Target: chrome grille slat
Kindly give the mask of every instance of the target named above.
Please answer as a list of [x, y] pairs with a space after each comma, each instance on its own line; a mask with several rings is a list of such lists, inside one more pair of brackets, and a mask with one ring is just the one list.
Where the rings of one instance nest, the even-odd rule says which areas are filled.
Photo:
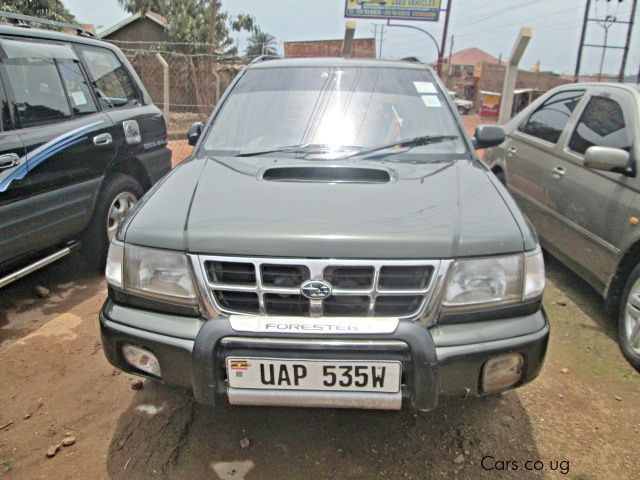
[[266, 307], [264, 295], [264, 288], [262, 276], [262, 270], [259, 263], [253, 262], [255, 271], [256, 278], [258, 299], [259, 305], [259, 310], [261, 315], [266, 315]]
[[[291, 297], [291, 302], [300, 302], [300, 288], [287, 288], [272, 286], [275, 281], [274, 274], [282, 265], [282, 275], [299, 280], [300, 274], [307, 269], [311, 280], [326, 280], [324, 272], [332, 267], [341, 279], [352, 277], [358, 279], [351, 282], [354, 288], [341, 288], [335, 285], [331, 297], [354, 298], [353, 302], [359, 302], [354, 297], [368, 297], [368, 307], [363, 315], [372, 316], [376, 314], [376, 298], [383, 296], [386, 307], [397, 304], [399, 309], [397, 316], [402, 319], [422, 320], [428, 322], [435, 317], [437, 310], [433, 305], [439, 296], [452, 260], [365, 260], [343, 259], [313, 259], [258, 257], [238, 257], [203, 255], [191, 255], [191, 261], [199, 286], [199, 291], [203, 293], [207, 310], [212, 317], [218, 314], [253, 314], [245, 311], [222, 307], [217, 301], [215, 292], [233, 292], [252, 293], [258, 296], [259, 315], [269, 316], [265, 295], [274, 294]], [[218, 283], [209, 275], [208, 264], [213, 265], [213, 261], [218, 265], [241, 264], [252, 264], [255, 274], [255, 285], [223, 283]], [[398, 278], [410, 278], [413, 283], [425, 288], [385, 288], [381, 286], [381, 271], [384, 267], [394, 267], [389, 270]], [[323, 300], [310, 300], [308, 317], [319, 317], [323, 315]], [[402, 312], [402, 302], [408, 302], [410, 297], [421, 297], [420, 307], [410, 312]], [[264, 267], [270, 275], [270, 285], [264, 285]], [[362, 284], [371, 275], [371, 288], [363, 288]], [[282, 300], [277, 300], [278, 307], [286, 308], [286, 297]], [[403, 276], [402, 267], [424, 267], [409, 269]], [[426, 271], [422, 279], [414, 273]], [[398, 297], [398, 301], [394, 303], [391, 297]], [[366, 269], [373, 269], [371, 274], [366, 273]], [[346, 267], [341, 270], [334, 267]], [[350, 271], [348, 267], [356, 267]]]

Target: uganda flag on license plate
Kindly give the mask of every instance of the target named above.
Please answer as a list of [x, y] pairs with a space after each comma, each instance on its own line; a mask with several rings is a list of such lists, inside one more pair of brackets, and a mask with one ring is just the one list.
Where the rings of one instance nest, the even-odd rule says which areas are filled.
[[230, 362], [230, 368], [233, 370], [247, 370], [249, 366], [249, 365], [248, 361], [244, 360], [234, 360]]

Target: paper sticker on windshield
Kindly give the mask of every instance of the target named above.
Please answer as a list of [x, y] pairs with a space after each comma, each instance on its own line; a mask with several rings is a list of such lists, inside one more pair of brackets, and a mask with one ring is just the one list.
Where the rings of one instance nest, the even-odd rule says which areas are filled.
[[435, 86], [432, 82], [414, 82], [414, 85], [419, 94], [423, 95], [426, 94], [437, 94], [437, 90]]
[[83, 92], [81, 91], [76, 91], [74, 92], [70, 92], [70, 96], [71, 96], [76, 106], [82, 106], [87, 104], [87, 101], [85, 96]]
[[421, 97], [425, 105], [430, 108], [438, 108], [442, 107], [442, 105], [437, 95], [422, 95]]

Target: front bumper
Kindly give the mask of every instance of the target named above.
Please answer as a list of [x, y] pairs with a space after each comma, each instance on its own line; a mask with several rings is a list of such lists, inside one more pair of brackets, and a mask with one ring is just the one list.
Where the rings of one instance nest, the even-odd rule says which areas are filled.
[[111, 364], [129, 373], [142, 374], [125, 361], [122, 352], [123, 344], [136, 344], [153, 352], [159, 359], [163, 382], [191, 387], [198, 402], [209, 404], [231, 401], [237, 404], [263, 404], [291, 406], [351, 406], [359, 408], [393, 408], [393, 402], [385, 404], [385, 398], [365, 395], [340, 398], [333, 391], [323, 399], [311, 399], [299, 392], [291, 394], [235, 392], [229, 398], [226, 378], [225, 359], [230, 356], [339, 360], [398, 360], [402, 362], [402, 401], [420, 410], [430, 410], [436, 407], [441, 397], [473, 397], [483, 395], [481, 380], [483, 366], [488, 359], [502, 353], [521, 353], [524, 358], [522, 378], [516, 387], [533, 380], [539, 373], [545, 357], [549, 334], [549, 323], [543, 310], [522, 317], [426, 328], [416, 322], [402, 321], [393, 334], [357, 336], [340, 334], [326, 335], [273, 333], [268, 335], [233, 330], [228, 319], [222, 318], [210, 321], [149, 312], [119, 305], [108, 299], [99, 315], [104, 351]]

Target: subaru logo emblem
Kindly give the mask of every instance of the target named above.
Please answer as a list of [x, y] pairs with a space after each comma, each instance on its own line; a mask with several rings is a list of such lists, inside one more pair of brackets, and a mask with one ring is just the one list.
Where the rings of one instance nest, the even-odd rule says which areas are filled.
[[332, 286], [328, 282], [320, 280], [308, 280], [301, 285], [300, 290], [302, 295], [309, 299], [314, 300], [321, 300], [326, 298], [330, 296], [332, 291]]

